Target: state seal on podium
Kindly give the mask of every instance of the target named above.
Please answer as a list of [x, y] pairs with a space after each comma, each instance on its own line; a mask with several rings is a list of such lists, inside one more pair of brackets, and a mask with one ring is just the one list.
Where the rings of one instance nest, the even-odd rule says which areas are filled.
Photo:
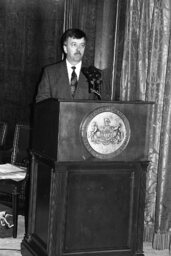
[[129, 122], [125, 115], [122, 112], [111, 106], [105, 106], [96, 109], [87, 115], [82, 121], [80, 127], [80, 131], [82, 140], [85, 147], [89, 152], [93, 156], [100, 159], [110, 159], [121, 153], [126, 147], [129, 141], [131, 133]]

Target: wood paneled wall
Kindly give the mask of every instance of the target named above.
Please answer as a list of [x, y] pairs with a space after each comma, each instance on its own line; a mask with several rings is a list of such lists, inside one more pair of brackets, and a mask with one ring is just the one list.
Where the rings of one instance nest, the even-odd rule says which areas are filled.
[[50, 0], [1, 0], [0, 7], [0, 92], [0, 120], [4, 120], [8, 122], [10, 130], [10, 138], [8, 138], [11, 143], [12, 133], [16, 123], [28, 123], [30, 120], [30, 112], [37, 86], [40, 76], [42, 67], [48, 64], [53, 63], [61, 59], [61, 49], [59, 43], [59, 39], [63, 31], [64, 7], [64, 1]]
[[[113, 93], [112, 99], [115, 99], [115, 91], [117, 92], [115, 80], [119, 78], [119, 72], [115, 75], [115, 69], [119, 70], [117, 63], [118, 59], [116, 58], [115, 51], [120, 52], [117, 47], [118, 43], [117, 36], [121, 41], [120, 32], [120, 20], [117, 16], [120, 10], [122, 0], [110, 1], [112, 0], [1, 0], [0, 3], [0, 92], [0, 120], [8, 121], [10, 130], [9, 141], [12, 142], [13, 131], [16, 123], [29, 123], [31, 116], [31, 109], [39, 80], [41, 75], [42, 67], [60, 60], [62, 56], [60, 41], [63, 30], [72, 27], [76, 27], [84, 30], [89, 38], [85, 54], [84, 65], [93, 65], [103, 70], [104, 77], [105, 81], [104, 94], [110, 99]], [[122, 18], [122, 24], [124, 19]]]

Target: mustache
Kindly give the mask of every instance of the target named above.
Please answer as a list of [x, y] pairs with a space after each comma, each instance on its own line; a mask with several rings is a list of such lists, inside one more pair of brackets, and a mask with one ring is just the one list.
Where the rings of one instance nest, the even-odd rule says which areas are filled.
[[79, 55], [77, 54], [81, 55], [82, 54], [78, 51], [73, 55]]

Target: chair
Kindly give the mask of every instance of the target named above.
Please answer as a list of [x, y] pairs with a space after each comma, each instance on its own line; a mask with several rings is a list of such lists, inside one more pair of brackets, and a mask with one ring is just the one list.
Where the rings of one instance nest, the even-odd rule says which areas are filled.
[[6, 122], [2, 122], [1, 120], [0, 125], [0, 149], [4, 149], [3, 148], [5, 144], [7, 133], [7, 123]]
[[13, 148], [11, 156], [11, 164], [24, 167], [27, 167], [29, 162], [29, 146], [30, 140], [30, 127], [29, 125], [17, 124], [16, 126], [13, 143]]
[[[26, 216], [26, 212], [27, 206], [25, 203], [26, 193], [28, 181], [29, 179], [29, 175], [27, 170], [29, 165], [29, 154], [30, 132], [30, 125], [16, 124], [14, 135], [13, 144], [12, 150], [7, 153], [12, 155], [10, 155], [10, 163], [4, 163], [0, 167], [0, 203], [1, 203], [12, 208], [13, 220], [14, 227], [13, 228], [13, 237], [15, 238], [17, 237], [18, 215], [20, 214]], [[4, 152], [5, 154], [8, 152]], [[26, 221], [25, 226], [26, 228]]]

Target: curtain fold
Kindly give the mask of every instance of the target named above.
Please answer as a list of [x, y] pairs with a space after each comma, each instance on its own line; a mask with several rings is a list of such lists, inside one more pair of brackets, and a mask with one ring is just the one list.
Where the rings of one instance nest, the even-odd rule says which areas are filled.
[[144, 239], [153, 241], [153, 248], [158, 249], [166, 249], [169, 245], [171, 222], [171, 160], [168, 158], [171, 151], [171, 141], [170, 137], [171, 127], [171, 38], [171, 5], [170, 0], [129, 0], [127, 8], [127, 21], [125, 31], [125, 40], [122, 67], [121, 81], [120, 86], [120, 100], [125, 101], [137, 100], [146, 101], [153, 101], [155, 104], [153, 110], [150, 131], [149, 146], [148, 150], [150, 163], [148, 168], [147, 177], [146, 205], [145, 210], [145, 220]]
[[169, 159], [170, 153], [171, 141], [170, 137], [171, 131], [171, 38], [170, 40], [168, 54], [167, 71], [166, 73], [165, 88], [163, 104], [162, 122], [161, 127], [162, 127], [161, 132], [160, 143], [159, 160], [158, 169], [157, 182], [156, 195], [157, 193], [156, 201], [155, 222], [154, 229], [155, 233], [154, 234], [153, 247], [159, 249], [163, 249], [168, 248], [168, 244], [170, 239], [171, 221], [171, 160]]

